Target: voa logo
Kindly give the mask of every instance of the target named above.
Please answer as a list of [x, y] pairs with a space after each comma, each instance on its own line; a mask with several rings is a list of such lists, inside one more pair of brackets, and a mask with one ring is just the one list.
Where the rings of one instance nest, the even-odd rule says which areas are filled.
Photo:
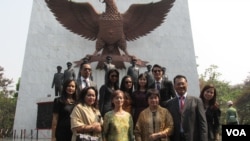
[[246, 133], [244, 129], [226, 129], [227, 135], [230, 136], [246, 136]]

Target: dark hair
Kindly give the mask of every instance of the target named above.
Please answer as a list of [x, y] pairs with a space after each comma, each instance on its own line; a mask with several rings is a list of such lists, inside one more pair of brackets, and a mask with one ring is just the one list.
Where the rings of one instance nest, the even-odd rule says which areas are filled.
[[[81, 71], [83, 67], [85, 64], [89, 64], [90, 65], [88, 62], [84, 62], [84, 60], [80, 65], [78, 73], [78, 76], [81, 77]], [[85, 58], [86, 58], [86, 57], [85, 56]], [[84, 59], [84, 58], [83, 57], [83, 59]]]
[[156, 69], [156, 67], [161, 69], [162, 71], [162, 66], [161, 66], [158, 64], [154, 64], [151, 70], [153, 73], [154, 69], [155, 67]]
[[137, 90], [141, 89], [140, 88], [139, 79], [144, 77], [146, 79], [146, 83], [145, 88], [147, 91], [148, 87], [148, 83], [147, 74], [143, 73], [141, 73], [138, 77], [137, 82], [138, 80], [137, 86]]
[[160, 94], [158, 90], [153, 88], [149, 89], [148, 89], [146, 93], [146, 99], [148, 100], [149, 97], [153, 95], [159, 96], [158, 97], [160, 100]]
[[173, 81], [175, 85], [175, 80], [177, 79], [184, 78], [186, 81], [187, 83], [187, 78], [183, 75], [176, 75], [173, 80]]
[[115, 106], [112, 101], [113, 101], [113, 100], [120, 92], [123, 96], [124, 100], [125, 103], [125, 93], [121, 90], [115, 90], [111, 95], [111, 104], [114, 109]]
[[107, 82], [106, 83], [108, 84], [105, 84], [109, 87], [111, 85], [110, 74], [114, 72], [117, 74], [117, 81], [114, 86], [115, 88], [113, 89], [119, 89], [119, 71], [116, 69], [110, 69], [107, 73]]
[[86, 57], [82, 58], [82, 63], [88, 63], [89, 59], [89, 57]]
[[216, 102], [217, 92], [215, 87], [213, 86], [215, 85], [210, 84], [206, 84], [208, 85], [205, 85], [201, 91], [200, 96], [199, 96], [202, 100], [204, 104], [205, 99], [204, 96], [204, 92], [209, 89], [212, 88], [214, 89], [214, 94], [213, 98], [209, 101], [209, 107], [213, 107], [211, 108], [216, 107], [218, 106]]
[[72, 96], [72, 99], [76, 100], [77, 98], [76, 99], [77, 95], [76, 92], [77, 94], [77, 84], [75, 80], [69, 79], [67, 80], [63, 83], [63, 87], [61, 97], [61, 99], [64, 103], [66, 101], [68, 94], [66, 91], [67, 88], [70, 83], [73, 82], [75, 83], [75, 92]]
[[90, 89], [94, 90], [95, 91], [95, 95], [96, 97], [95, 102], [93, 106], [94, 107], [96, 108], [97, 106], [97, 102], [98, 92], [95, 87], [91, 86], [90, 87], [86, 87], [83, 89], [82, 90], [80, 93], [79, 98], [79, 103], [85, 104], [83, 103], [85, 103], [84, 99], [85, 101], [85, 97]]
[[[125, 75], [122, 79], [121, 81], [120, 90], [124, 91], [122, 92], [126, 92], [129, 93], [131, 95], [133, 91], [134, 81], [133, 83], [133, 78], [129, 75]], [[127, 88], [125, 86], [126, 83], [125, 82], [127, 78], [130, 78], [132, 82], [132, 86], [131, 89], [127, 90]]]
[[89, 63], [86, 63], [82, 62], [80, 66], [79, 70], [83, 70], [82, 69], [85, 64], [87, 64], [91, 66]]

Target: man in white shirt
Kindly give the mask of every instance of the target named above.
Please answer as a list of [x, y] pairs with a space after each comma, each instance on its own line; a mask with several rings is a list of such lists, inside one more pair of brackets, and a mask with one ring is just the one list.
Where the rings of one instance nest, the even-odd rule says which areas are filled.
[[77, 83], [78, 88], [77, 90], [78, 96], [82, 90], [83, 89], [86, 87], [92, 86], [96, 88], [97, 90], [97, 84], [91, 80], [90, 75], [91, 77], [92, 70], [91, 65], [87, 63], [82, 63], [80, 67], [80, 72], [81, 76], [79, 78], [78, 76]]

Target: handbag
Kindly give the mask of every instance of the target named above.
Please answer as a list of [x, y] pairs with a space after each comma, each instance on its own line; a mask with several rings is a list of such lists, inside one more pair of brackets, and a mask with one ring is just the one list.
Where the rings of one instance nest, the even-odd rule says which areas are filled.
[[89, 135], [85, 134], [80, 134], [78, 135], [77, 136], [76, 141], [99, 141], [99, 137]]

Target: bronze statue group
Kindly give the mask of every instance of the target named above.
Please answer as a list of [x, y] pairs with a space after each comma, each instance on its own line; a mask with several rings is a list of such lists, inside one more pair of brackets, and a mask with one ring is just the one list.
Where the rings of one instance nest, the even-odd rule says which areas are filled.
[[[96, 141], [217, 141], [219, 140], [220, 110], [216, 101], [216, 88], [212, 85], [207, 85], [201, 90], [200, 97], [195, 97], [188, 93], [188, 79], [183, 75], [176, 75], [172, 81], [167, 78], [164, 67], [158, 64], [151, 65], [147, 65], [147, 71], [139, 74], [139, 67], [136, 66], [136, 59], [131, 62], [132, 65], [128, 68], [126, 76], [120, 76], [119, 70], [112, 64], [112, 58], [108, 56], [104, 67], [105, 69], [104, 84], [99, 86], [94, 82], [92, 76], [92, 69], [90, 64], [85, 62], [80, 65], [79, 74], [77, 78], [70, 62], [67, 63], [68, 68], [62, 74], [60, 65], [57, 68], [58, 72], [53, 77], [52, 89], [55, 85], [55, 96], [53, 109], [52, 130], [52, 141], [83, 141], [87, 140]], [[60, 82], [61, 86], [56, 84]], [[60, 77], [62, 81], [58, 81]]]

